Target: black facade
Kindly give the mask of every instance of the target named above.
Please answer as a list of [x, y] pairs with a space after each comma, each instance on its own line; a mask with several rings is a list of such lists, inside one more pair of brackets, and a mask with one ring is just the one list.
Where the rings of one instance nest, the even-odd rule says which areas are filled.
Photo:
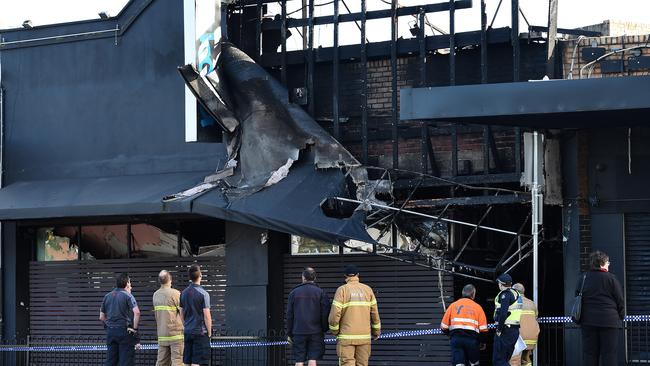
[[[57, 208], [39, 207], [37, 198], [32, 208], [45, 214], [19, 221], [6, 216], [2, 228], [3, 339], [25, 338], [30, 332], [29, 264], [36, 259], [33, 228], [47, 226], [87, 226], [103, 224], [127, 225], [148, 224], [178, 235], [179, 244], [186, 238], [193, 250], [199, 251], [198, 243], [217, 242], [226, 246], [225, 264], [228, 289], [224, 298], [225, 329], [233, 331], [277, 331], [283, 329], [283, 295], [295, 269], [305, 261], [290, 258], [290, 231], [282, 233], [239, 223], [227, 216], [201, 215], [187, 209], [192, 203], [160, 205], [161, 197], [193, 186], [205, 176], [223, 167], [228, 158], [222, 143], [185, 143], [184, 138], [184, 84], [176, 69], [183, 64], [183, 2], [133, 0], [117, 18], [3, 32], [4, 41], [16, 41], [67, 34], [98, 32], [92, 35], [42, 42], [14, 43], [0, 49], [3, 95], [3, 187], [48, 190]], [[343, 97], [351, 98], [341, 105], [341, 113], [350, 118], [348, 125], [342, 125], [341, 139], [351, 151], [361, 143], [360, 80], [363, 76], [357, 62], [341, 64]], [[513, 47], [509, 43], [509, 30], [495, 30], [490, 39], [486, 82], [507, 82], [512, 78]], [[315, 66], [315, 96], [324, 101], [315, 105], [315, 114], [324, 127], [334, 130], [330, 63], [318, 62]], [[477, 84], [481, 82], [481, 51], [476, 46], [458, 50], [454, 66], [457, 84]], [[521, 57], [521, 79], [540, 79], [544, 73], [544, 44], [520, 42], [516, 44]], [[448, 85], [451, 68], [448, 55], [428, 55], [425, 85]], [[418, 309], [402, 319], [396, 316], [390, 330], [413, 329], [413, 324], [424, 323], [437, 328], [439, 307], [427, 318], [421, 304], [408, 304]], [[473, 240], [467, 255], [477, 261], [502, 249], [502, 241], [482, 236]], [[513, 146], [507, 158], [507, 177], [496, 183], [508, 187], [518, 184], [520, 165], [514, 136], [508, 143]], [[375, 118], [369, 141], [390, 142], [393, 117], [385, 115]], [[446, 343], [437, 340], [420, 346], [407, 342], [412, 352], [405, 358], [417, 365], [419, 354], [447, 353]], [[334, 264], [355, 260], [352, 254], [324, 258], [313, 257], [313, 266], [328, 266], [328, 287], [336, 283]], [[397, 273], [401, 266], [385, 266], [392, 271], [395, 290], [411, 275], [420, 279], [410, 295], [417, 293], [432, 274], [415, 271], [401, 278]], [[98, 184], [111, 185], [110, 196], [92, 200], [94, 211], [86, 211], [82, 197], [94, 196], [84, 189]], [[287, 83], [290, 88], [306, 86], [305, 64], [293, 63]], [[404, 78], [415, 85], [421, 75], [417, 58], [406, 56]], [[565, 281], [570, 284], [572, 267], [580, 254], [573, 245], [567, 246], [564, 263]], [[507, 209], [490, 223], [516, 226], [509, 217], [525, 218], [525, 209]], [[446, 275], [443, 298], [449, 303], [461, 286]], [[399, 125], [400, 138], [420, 138], [420, 126]], [[385, 295], [392, 313], [400, 314], [398, 294], [386, 290]], [[557, 262], [544, 272], [549, 284], [563, 275]], [[567, 304], [571, 297], [566, 288], [557, 298], [547, 300], [547, 311], [552, 312], [564, 294]], [[580, 223], [567, 218], [578, 213], [566, 208], [565, 222], [576, 230], [568, 233], [570, 242]], [[529, 280], [530, 261], [517, 268], [518, 277]], [[479, 287], [483, 303], [488, 303], [493, 284]], [[554, 247], [543, 254], [549, 263], [559, 251]], [[389, 364], [391, 348], [382, 349], [382, 362]], [[567, 162], [574, 147], [568, 139], [564, 146]], [[620, 211], [602, 211], [619, 215], [617, 230], [625, 230]], [[480, 219], [478, 211], [458, 214], [469, 219]], [[360, 260], [371, 267], [381, 262], [365, 256]], [[428, 299], [427, 305], [440, 306], [442, 299]], [[281, 78], [275, 64], [269, 63], [270, 72]], [[69, 210], [60, 210], [71, 196]], [[382, 282], [380, 273], [373, 273], [373, 280]], [[600, 225], [611, 236], [618, 232]], [[374, 59], [388, 58], [379, 51]], [[482, 242], [490, 242], [490, 248], [480, 247]], [[122, 186], [130, 191], [120, 197]], [[490, 174], [489, 151], [486, 177]], [[446, 193], [451, 189], [433, 187]], [[602, 238], [602, 245], [613, 243]], [[576, 182], [568, 179], [567, 188]], [[377, 158], [369, 162], [380, 165]]]

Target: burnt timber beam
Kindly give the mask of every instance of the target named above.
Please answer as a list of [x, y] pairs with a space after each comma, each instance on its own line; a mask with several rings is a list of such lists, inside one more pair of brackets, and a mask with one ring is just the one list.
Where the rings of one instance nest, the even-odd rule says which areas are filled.
[[[452, 5], [456, 9], [468, 9], [472, 7], [472, 0], [455, 0], [451, 6], [449, 2], [415, 6], [400, 7], [396, 9], [396, 16], [399, 17], [417, 15], [422, 8], [425, 13], [431, 13], [449, 11]], [[387, 18], [392, 18], [393, 14], [391, 9], [382, 9], [384, 10], [367, 11], [365, 16], [366, 20], [380, 19]], [[358, 13], [342, 14], [339, 17], [339, 23], [359, 21], [363, 18], [363, 12], [356, 12]], [[314, 25], [324, 25], [333, 23], [333, 19], [331, 15], [326, 16], [320, 16], [313, 19]], [[281, 20], [266, 21], [262, 26], [262, 30], [280, 29], [281, 25]], [[301, 27], [307, 24], [308, 19], [288, 19], [287, 22], [289, 28]]]
[[[386, 58], [390, 56], [391, 46], [391, 41], [374, 42], [367, 44], [366, 55], [369, 59], [376, 58]], [[479, 45], [481, 41], [481, 31], [466, 32], [456, 33], [455, 44], [457, 49], [469, 46]], [[419, 42], [417, 38], [412, 38], [408, 39], [402, 39], [398, 42], [397, 49], [398, 56], [412, 55], [417, 54], [420, 50]], [[487, 43], [493, 44], [504, 43], [510, 41], [510, 32], [509, 28], [495, 28], [487, 31]], [[437, 35], [435, 36], [427, 36], [425, 42], [426, 51], [432, 51], [440, 49], [445, 49], [449, 47], [449, 35]], [[361, 58], [361, 45], [349, 45], [339, 46], [339, 55], [341, 60], [352, 60]], [[261, 58], [261, 65], [265, 67], [273, 67], [281, 65], [281, 53], [276, 52], [272, 53], [264, 53]], [[333, 51], [331, 46], [326, 48], [319, 48], [314, 50], [315, 62], [331, 62], [333, 59]], [[305, 51], [301, 50], [287, 52], [287, 65], [303, 64], [305, 61]]]
[[[557, 34], [574, 35], [578, 35], [576, 36], [582, 35], [588, 37], [597, 37], [602, 36], [602, 32], [596, 31], [592, 31], [577, 29], [557, 28]], [[548, 32], [549, 28], [545, 26], [532, 26], [528, 26], [529, 32]]]
[[[425, 178], [420, 185], [421, 188], [430, 187], [438, 187], [451, 186], [461, 184], [471, 185], [488, 184], [520, 183], [521, 173], [505, 173], [501, 174], [496, 174], [463, 176], [444, 178], [445, 179]], [[420, 179], [401, 179], [396, 181], [393, 186], [396, 190], [405, 189], [411, 189], [416, 186]]]
[[[458, 134], [477, 133], [482, 131], [482, 127], [471, 125], [454, 125], [447, 127], [429, 127], [429, 136], [446, 136], [454, 133]], [[400, 138], [409, 139], [421, 138], [421, 127], [412, 123], [408, 123], [411, 125], [405, 127], [404, 124], [400, 125]], [[385, 141], [391, 139], [391, 133], [390, 129], [386, 129], [382, 130], [374, 130], [366, 137], [368, 141]], [[357, 143], [363, 141], [363, 136], [358, 132], [347, 132], [344, 128], [341, 132], [341, 142], [346, 143]], [[513, 127], [495, 126], [491, 126], [491, 131], [513, 131]]]
[[458, 197], [454, 198], [410, 200], [405, 206], [405, 208], [413, 209], [414, 208], [430, 208], [452, 206], [470, 206], [491, 205], [514, 204], [526, 203], [530, 202], [530, 195], [528, 194], [517, 195], [511, 194], [512, 195], [484, 196]]

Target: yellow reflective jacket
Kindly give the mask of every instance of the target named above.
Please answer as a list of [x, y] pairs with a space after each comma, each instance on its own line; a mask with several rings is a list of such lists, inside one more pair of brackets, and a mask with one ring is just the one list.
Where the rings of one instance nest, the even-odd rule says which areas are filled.
[[162, 286], [153, 294], [153, 303], [157, 328], [158, 343], [164, 346], [183, 341], [183, 323], [180, 316], [180, 292], [168, 286]]
[[330, 332], [336, 336], [339, 343], [345, 345], [361, 345], [371, 343], [371, 338], [380, 336], [381, 329], [381, 325], [376, 298], [371, 288], [368, 286], [359, 282], [358, 276], [353, 276], [346, 279], [346, 284], [339, 287], [336, 291], [328, 319]]
[[533, 349], [537, 342], [540, 329], [537, 319], [538, 313], [535, 303], [531, 300], [522, 295], [523, 302], [522, 313], [520, 323], [520, 335], [524, 340], [528, 349]]

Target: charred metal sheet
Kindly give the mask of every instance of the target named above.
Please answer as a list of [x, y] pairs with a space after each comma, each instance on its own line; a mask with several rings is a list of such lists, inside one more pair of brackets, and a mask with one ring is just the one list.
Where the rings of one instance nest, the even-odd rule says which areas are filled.
[[225, 98], [227, 98], [223, 92], [220, 94], [217, 90], [217, 86], [211, 82], [207, 77], [200, 75], [192, 65], [186, 65], [178, 68], [187, 85], [191, 91], [206, 110], [219, 124], [223, 130], [233, 133], [238, 126], [239, 123], [230, 109], [226, 104]]
[[[223, 107], [231, 103], [230, 110], [239, 124], [234, 131], [227, 128], [230, 157], [237, 159], [237, 166], [233, 175], [225, 179], [230, 186], [247, 190], [259, 188], [275, 183], [287, 175], [291, 162], [299, 160], [300, 152], [309, 148], [313, 153], [315, 168], [351, 168], [360, 166], [359, 162], [336, 140], [299, 106], [289, 102], [287, 89], [248, 56], [230, 43], [222, 43], [217, 67], [218, 77], [209, 79], [218, 93], [195, 93], [197, 97], [217, 118], [223, 111]], [[191, 66], [184, 66], [180, 71], [191, 75]], [[214, 101], [223, 96], [224, 103], [219, 104]], [[197, 78], [197, 85], [201, 86], [200, 81], [205, 79]], [[211, 109], [216, 104], [220, 109]], [[277, 172], [281, 169], [288, 170], [284, 172]], [[192, 82], [187, 83], [192, 89]], [[192, 79], [184, 76], [187, 81]]]

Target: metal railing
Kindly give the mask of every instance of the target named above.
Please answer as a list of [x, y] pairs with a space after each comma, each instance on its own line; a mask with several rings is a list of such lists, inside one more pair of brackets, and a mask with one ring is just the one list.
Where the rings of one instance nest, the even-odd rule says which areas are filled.
[[[583, 351], [581, 345], [581, 328], [577, 324], [562, 322], [550, 323], [540, 324], [541, 331], [538, 343], [538, 349], [539, 365], [550, 366], [559, 366], [567, 364], [567, 356], [571, 354], [577, 354], [578, 359], [581, 359], [581, 355]], [[625, 365], [650, 365], [650, 320], [644, 317], [640, 320], [626, 321], [620, 335], [618, 341], [622, 348], [618, 350], [619, 357], [625, 357]], [[616, 338], [611, 342], [617, 342]]]

